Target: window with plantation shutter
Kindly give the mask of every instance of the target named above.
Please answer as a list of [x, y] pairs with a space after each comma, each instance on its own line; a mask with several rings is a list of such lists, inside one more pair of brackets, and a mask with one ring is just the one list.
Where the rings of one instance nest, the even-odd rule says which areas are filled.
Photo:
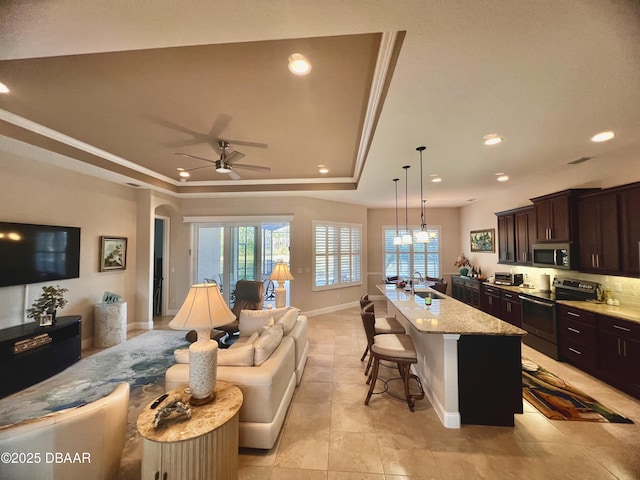
[[320, 222], [313, 222], [314, 266], [314, 290], [361, 284], [361, 225]]
[[384, 262], [384, 274], [386, 278], [391, 277], [410, 278], [414, 272], [418, 271], [424, 276], [440, 278], [441, 274], [441, 227], [430, 225], [425, 228], [429, 235], [429, 243], [415, 243], [415, 233], [420, 230], [420, 226], [410, 226], [409, 230], [414, 238], [414, 243], [407, 245], [394, 245], [393, 240], [397, 233], [401, 236], [406, 230], [397, 231], [395, 226], [383, 226]]

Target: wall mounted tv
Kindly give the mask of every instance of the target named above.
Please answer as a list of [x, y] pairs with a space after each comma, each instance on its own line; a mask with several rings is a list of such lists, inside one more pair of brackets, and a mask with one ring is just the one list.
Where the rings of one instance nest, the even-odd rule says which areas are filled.
[[80, 249], [80, 228], [57, 226], [0, 222], [0, 287], [15, 285], [21, 285], [46, 282], [79, 277]]

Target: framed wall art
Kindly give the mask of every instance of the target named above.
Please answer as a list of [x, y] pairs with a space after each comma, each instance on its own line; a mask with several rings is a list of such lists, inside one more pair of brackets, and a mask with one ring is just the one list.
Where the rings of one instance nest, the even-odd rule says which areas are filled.
[[119, 237], [101, 236], [100, 239], [101, 246], [100, 251], [100, 272], [126, 269], [127, 239], [126, 237]]
[[478, 230], [470, 232], [470, 236], [471, 252], [495, 252], [495, 229], [486, 229], [484, 230]]

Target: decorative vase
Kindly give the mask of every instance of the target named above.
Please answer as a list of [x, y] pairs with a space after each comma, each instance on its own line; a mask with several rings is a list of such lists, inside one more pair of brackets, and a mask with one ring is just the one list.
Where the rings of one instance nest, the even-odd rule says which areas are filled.
[[463, 267], [459, 269], [459, 272], [461, 276], [467, 276], [469, 272], [469, 269], [465, 267]]

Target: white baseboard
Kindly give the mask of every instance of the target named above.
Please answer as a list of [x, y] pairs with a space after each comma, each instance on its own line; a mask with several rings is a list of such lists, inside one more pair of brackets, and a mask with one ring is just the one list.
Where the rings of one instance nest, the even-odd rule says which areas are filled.
[[311, 317], [323, 314], [330, 313], [346, 309], [346, 308], [359, 307], [359, 301], [349, 302], [350, 303], [339, 304], [328, 307], [323, 308], [304, 312], [301, 313], [307, 317]]

